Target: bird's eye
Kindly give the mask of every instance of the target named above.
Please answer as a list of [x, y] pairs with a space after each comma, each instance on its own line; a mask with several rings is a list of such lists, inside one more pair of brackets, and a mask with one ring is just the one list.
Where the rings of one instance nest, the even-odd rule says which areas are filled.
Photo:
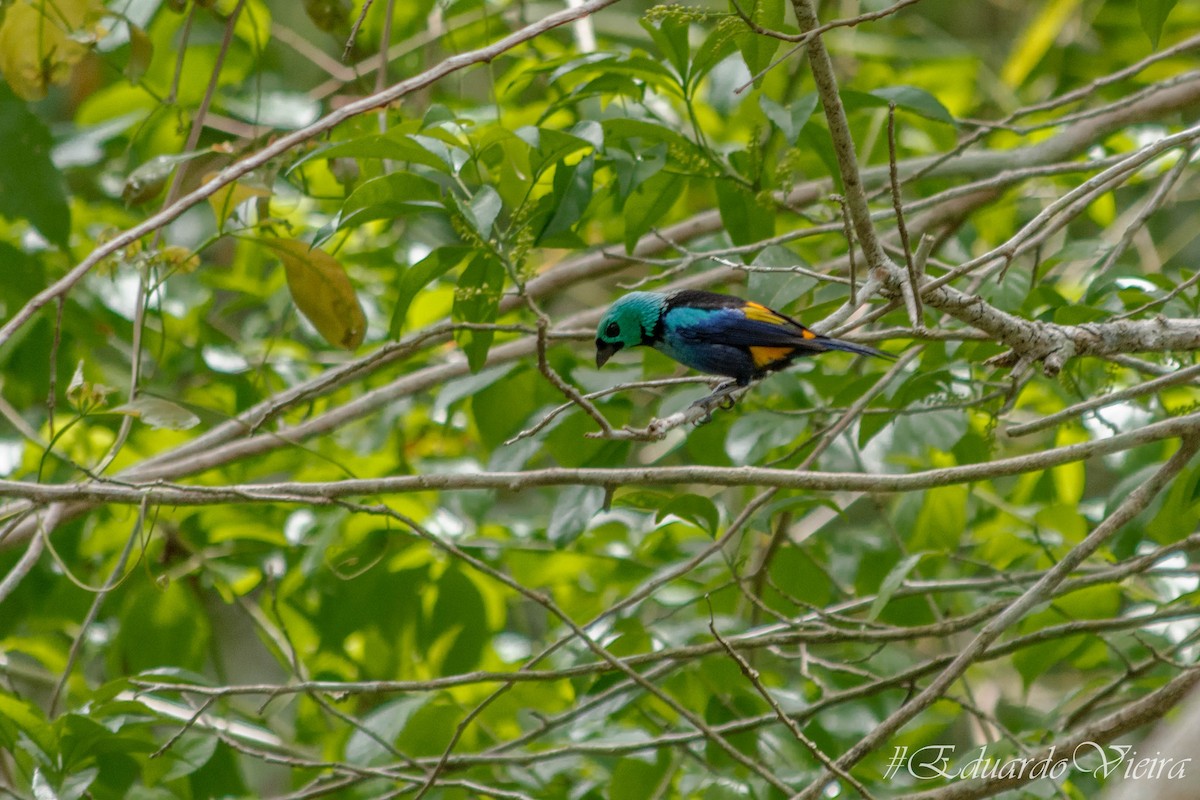
[[605, 335], [610, 338], [617, 338], [620, 334], [620, 328], [617, 322], [612, 322], [605, 328]]

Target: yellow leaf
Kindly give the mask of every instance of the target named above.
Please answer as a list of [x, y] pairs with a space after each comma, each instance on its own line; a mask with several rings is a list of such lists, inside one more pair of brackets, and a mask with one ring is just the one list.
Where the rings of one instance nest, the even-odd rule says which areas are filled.
[[[1058, 502], [1070, 506], [1076, 506], [1083, 497], [1086, 478], [1084, 462], [1075, 461], [1051, 469], [1051, 475], [1055, 488]], [[1080, 426], [1063, 426], [1056, 432], [1055, 447], [1059, 447], [1086, 442], [1089, 438], [1087, 431]]]
[[89, 48], [79, 40], [99, 33], [98, 28], [92, 30], [104, 12], [101, 0], [58, 0], [53, 3], [18, 0], [7, 8], [0, 29], [0, 72], [18, 97], [27, 100], [36, 100], [45, 96], [50, 85], [64, 83], [69, 79], [72, 67], [82, 59]]
[[330, 345], [353, 351], [363, 342], [367, 321], [344, 268], [332, 255], [300, 241], [279, 238], [259, 240], [276, 252], [283, 263], [290, 293], [298, 308]]
[[1117, 209], [1114, 192], [1107, 192], [1095, 199], [1087, 208], [1087, 212], [1090, 218], [1100, 226], [1106, 228], [1114, 223], [1117, 215]]
[[1077, 9], [1081, 0], [1053, 0], [1042, 6], [1040, 11], [1032, 20], [1019, 39], [1019, 44], [1001, 70], [1001, 78], [1004, 84], [1014, 89], [1024, 84], [1030, 74], [1054, 44], [1066, 22]]
[[[221, 188], [208, 197], [208, 201], [212, 207], [219, 223], [223, 224], [237, 207], [246, 200], [255, 197], [268, 197], [272, 194], [269, 189], [254, 180], [254, 172], [247, 176], [248, 180], [236, 181]], [[217, 173], [210, 173], [203, 179], [206, 183], [213, 179]]]

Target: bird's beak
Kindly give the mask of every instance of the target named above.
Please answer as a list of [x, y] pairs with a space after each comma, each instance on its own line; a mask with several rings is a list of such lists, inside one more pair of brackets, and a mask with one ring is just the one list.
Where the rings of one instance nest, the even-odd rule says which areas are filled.
[[610, 343], [598, 338], [596, 340], [596, 360], [597, 368], [601, 368], [611, 357], [615, 353], [622, 348], [622, 343]]

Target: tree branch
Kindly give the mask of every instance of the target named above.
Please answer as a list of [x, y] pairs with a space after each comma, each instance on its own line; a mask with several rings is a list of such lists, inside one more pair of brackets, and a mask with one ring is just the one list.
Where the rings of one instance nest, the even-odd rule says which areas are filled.
[[[1040, 603], [1045, 601], [1059, 584], [1088, 557], [1149, 505], [1154, 498], [1188, 463], [1200, 447], [1200, 441], [1194, 430], [1182, 442], [1176, 453], [1147, 480], [1127, 496], [1108, 517], [1046, 572], [1042, 577], [981, 630], [970, 643], [929, 685], [891, 714], [836, 761], [837, 766], [843, 770], [849, 769], [934, 702], [976, 661], [989, 645]], [[824, 777], [813, 781], [801, 792], [796, 795], [796, 800], [816, 800], [833, 774], [826, 769]], [[1200, 679], [1200, 670], [1192, 679]]]
[[147, 496], [150, 503], [174, 506], [208, 505], [226, 503], [330, 503], [345, 497], [439, 490], [497, 489], [516, 492], [526, 488], [569, 485], [612, 486], [698, 484], [717, 486], [757, 486], [818, 491], [901, 492], [985, 480], [1044, 469], [1089, 458], [1127, 450], [1143, 444], [1194, 435], [1200, 428], [1200, 411], [1105, 438], [993, 461], [903, 474], [808, 472], [766, 468], [686, 466], [678, 467], [547, 469], [522, 471], [409, 475], [312, 483], [296, 482], [206, 486], [187, 486], [163, 482], [129, 483], [94, 482], [65, 485], [53, 485], [0, 480], [0, 497], [22, 498], [39, 504], [93, 502], [137, 505]]

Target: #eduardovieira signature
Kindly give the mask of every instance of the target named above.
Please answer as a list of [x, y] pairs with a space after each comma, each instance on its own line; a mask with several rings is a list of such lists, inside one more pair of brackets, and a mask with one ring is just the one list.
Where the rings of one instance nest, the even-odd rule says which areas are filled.
[[1069, 771], [1088, 773], [1102, 779], [1120, 776], [1127, 780], [1183, 779], [1192, 758], [1165, 757], [1157, 751], [1153, 757], [1141, 756], [1129, 745], [1104, 745], [1090, 741], [1081, 743], [1071, 750], [1060, 753], [1055, 745], [1041, 757], [988, 757], [986, 745], [967, 752], [975, 756], [958, 768], [951, 761], [957, 745], [929, 745], [913, 750], [906, 746], [897, 746], [887, 764], [884, 778], [891, 779], [902, 771], [916, 780], [952, 779], [997, 779], [1037, 780], [1044, 778], [1059, 779]]

